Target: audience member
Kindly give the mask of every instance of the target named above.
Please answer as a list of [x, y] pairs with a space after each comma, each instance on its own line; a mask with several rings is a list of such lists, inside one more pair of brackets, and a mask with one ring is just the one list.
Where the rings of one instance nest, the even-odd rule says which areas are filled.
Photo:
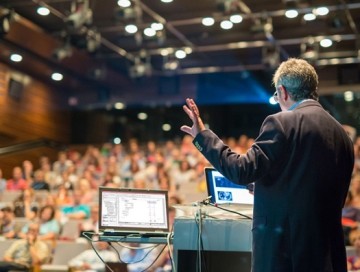
[[80, 234], [81, 236], [83, 232], [93, 232], [98, 233], [99, 215], [99, 206], [96, 202], [96, 204], [92, 204], [90, 208], [90, 217], [82, 222], [80, 225]]
[[[91, 248], [81, 253], [77, 256], [70, 260], [68, 264], [72, 272], [73, 271], [92, 271], [101, 272], [105, 271], [105, 264], [102, 262], [119, 262], [118, 255], [114, 251], [110, 249], [110, 245], [106, 242], [102, 241], [99, 241], [94, 243], [95, 250]], [[96, 252], [100, 255], [101, 259], [99, 257]]]
[[159, 253], [157, 249], [156, 245], [152, 245], [146, 244], [143, 245], [138, 243], [130, 243], [126, 245], [128, 246], [122, 248], [120, 252], [120, 260], [125, 263], [127, 263], [128, 272], [138, 272], [147, 271], [152, 265]]
[[50, 190], [50, 186], [47, 181], [46, 183], [45, 176], [45, 175], [43, 171], [44, 170], [39, 169], [34, 172], [34, 178], [32, 183], [31, 184], [31, 188], [35, 190], [45, 190], [49, 191]]
[[72, 164], [72, 163], [68, 158], [66, 152], [62, 151], [58, 153], [58, 160], [53, 163], [53, 165], [52, 169], [55, 173], [56, 175], [61, 176], [63, 172], [65, 172]]
[[347, 263], [348, 271], [359, 271], [360, 267], [360, 230], [358, 229], [353, 229], [355, 230], [351, 231], [349, 236], [351, 245], [353, 246], [355, 250], [355, 254], [347, 257]]
[[94, 201], [95, 191], [91, 187], [90, 181], [85, 178], [81, 178], [78, 182], [76, 186], [77, 191], [81, 194], [79, 202], [81, 203], [79, 204], [89, 204], [93, 202]]
[[24, 160], [22, 164], [23, 178], [29, 183], [27, 184], [31, 184], [33, 180], [34, 176], [34, 170], [33, 163], [29, 160]]
[[5, 178], [4, 180], [2, 169], [0, 169], [0, 192], [1, 194], [5, 192], [4, 191], [6, 190], [7, 182]]
[[[69, 219], [87, 219], [90, 215], [90, 206], [87, 204], [82, 204], [81, 201], [82, 194], [79, 190], [75, 190], [73, 193], [73, 198], [74, 202], [73, 205], [61, 206], [61, 211], [62, 213], [65, 218], [65, 221]], [[62, 223], [64, 219], [64, 218], [63, 218]]]
[[[39, 232], [38, 239], [41, 240], [48, 240], [53, 241], [57, 239], [60, 233], [60, 224], [58, 221], [55, 217], [56, 210], [55, 210], [54, 206], [50, 205], [46, 205], [41, 208], [39, 213], [38, 220], [37, 220], [39, 224]], [[21, 238], [25, 238], [28, 231], [32, 223], [28, 223], [30, 224], [24, 226], [21, 231], [18, 235]]]
[[23, 177], [23, 175], [21, 167], [17, 166], [13, 168], [12, 179], [7, 180], [7, 184], [6, 189], [9, 190], [15, 191], [18, 190], [23, 190], [27, 188], [28, 188], [28, 183]]
[[33, 222], [29, 227], [28, 233], [24, 239], [20, 239], [14, 242], [6, 251], [3, 260], [5, 261], [0, 263], [0, 272], [13, 270], [18, 271], [27, 271], [31, 268], [40, 266], [42, 264], [46, 263], [50, 258], [50, 253], [48, 245], [44, 242], [38, 239], [39, 224]]
[[11, 207], [2, 207], [0, 211], [0, 235], [5, 238], [9, 239], [16, 238], [17, 233], [14, 213]]
[[14, 206], [14, 212], [16, 217], [25, 217], [30, 220], [34, 219], [37, 215], [39, 208], [39, 204], [35, 197], [34, 189], [28, 188], [22, 191], [19, 197], [15, 199], [13, 204]]

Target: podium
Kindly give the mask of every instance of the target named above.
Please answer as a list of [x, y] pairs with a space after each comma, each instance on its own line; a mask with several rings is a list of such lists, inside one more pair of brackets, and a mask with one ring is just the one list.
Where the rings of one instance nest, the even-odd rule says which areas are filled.
[[[174, 261], [177, 268], [176, 272], [195, 272], [200, 271], [199, 266], [201, 265], [202, 271], [213, 272], [217, 271], [236, 272], [250, 272], [251, 268], [251, 257], [252, 237], [251, 235], [252, 221], [248, 219], [225, 219], [203, 218], [200, 225], [194, 218], [176, 218], [174, 225], [174, 238], [173, 236]], [[201, 249], [201, 263], [199, 260], [199, 245]], [[199, 242], [199, 227], [201, 227], [201, 239]]]

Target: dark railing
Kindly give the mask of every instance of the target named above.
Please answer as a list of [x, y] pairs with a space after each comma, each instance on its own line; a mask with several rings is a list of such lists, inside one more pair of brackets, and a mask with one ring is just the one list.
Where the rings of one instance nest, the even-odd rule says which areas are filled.
[[8, 154], [36, 148], [43, 147], [47, 147], [59, 150], [65, 150], [67, 146], [63, 144], [49, 139], [37, 139], [39, 140], [34, 140], [15, 144], [5, 147], [0, 147], [0, 155]]

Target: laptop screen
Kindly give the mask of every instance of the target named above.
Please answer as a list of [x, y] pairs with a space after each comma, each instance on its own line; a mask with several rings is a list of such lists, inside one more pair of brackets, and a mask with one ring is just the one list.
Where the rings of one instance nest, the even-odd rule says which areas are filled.
[[233, 183], [226, 178], [219, 172], [213, 168], [205, 168], [206, 181], [207, 183], [208, 196], [211, 196], [211, 202], [219, 204], [236, 204], [253, 205], [254, 200], [254, 196], [249, 191], [247, 185], [240, 185]]
[[99, 187], [99, 231], [117, 231], [131, 233], [169, 232], [168, 213], [168, 195], [167, 191], [159, 190], [146, 190], [140, 189], [118, 188]]

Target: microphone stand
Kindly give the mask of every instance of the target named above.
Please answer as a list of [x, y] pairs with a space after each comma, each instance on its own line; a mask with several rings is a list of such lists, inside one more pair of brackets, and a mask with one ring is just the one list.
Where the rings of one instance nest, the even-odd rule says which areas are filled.
[[210, 196], [205, 199], [201, 201], [196, 202], [196, 204], [198, 207], [198, 208], [196, 212], [195, 219], [198, 225], [198, 271], [201, 272], [202, 270], [202, 258], [201, 254], [202, 248], [202, 224], [203, 216], [205, 216], [205, 214], [203, 214], [202, 207], [203, 205], [207, 205], [210, 201], [211, 196]]

